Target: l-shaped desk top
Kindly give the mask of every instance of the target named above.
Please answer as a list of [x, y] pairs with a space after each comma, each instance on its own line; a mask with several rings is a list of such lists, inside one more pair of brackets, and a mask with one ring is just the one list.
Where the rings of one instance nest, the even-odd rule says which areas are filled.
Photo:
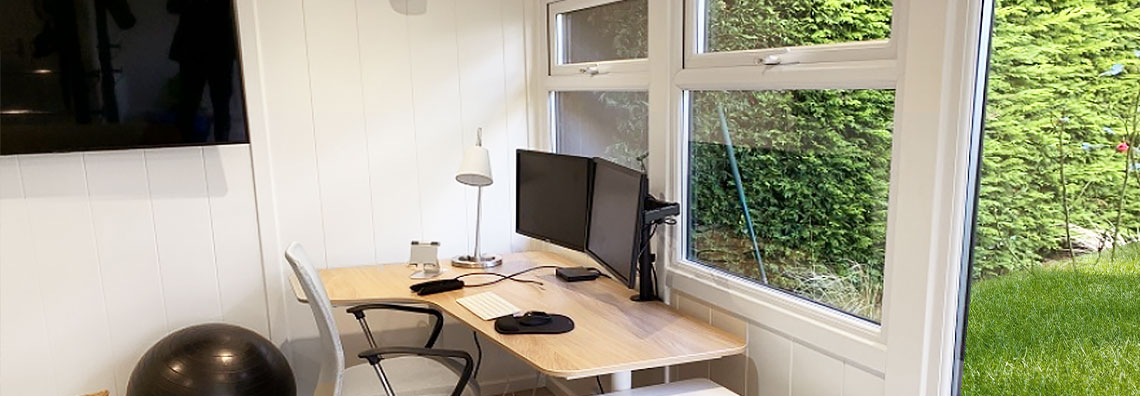
[[[463, 289], [420, 297], [410, 291], [409, 286], [422, 280], [408, 278], [412, 271], [402, 263], [330, 269], [318, 271], [333, 305], [342, 306], [378, 302], [412, 302], [432, 305], [456, 318], [545, 374], [571, 379], [706, 360], [742, 353], [746, 343], [734, 335], [684, 316], [674, 309], [660, 302], [633, 302], [629, 298], [635, 292], [609, 278], [599, 278], [594, 281], [567, 283], [557, 279], [553, 269], [539, 269], [518, 278], [540, 280], [543, 285], [504, 281], [491, 286]], [[455, 299], [491, 290], [524, 311], [534, 310], [567, 315], [577, 324], [572, 332], [555, 335], [506, 335], [495, 332], [492, 321], [484, 321], [457, 303]], [[572, 262], [555, 254], [542, 252], [506, 254], [503, 265], [489, 271], [508, 274], [539, 265], [576, 266]], [[478, 272], [482, 270], [450, 268], [439, 279], [451, 278], [467, 272]], [[304, 293], [295, 279], [291, 279], [297, 300], [305, 301]], [[464, 279], [468, 284], [496, 278], [471, 276]]]

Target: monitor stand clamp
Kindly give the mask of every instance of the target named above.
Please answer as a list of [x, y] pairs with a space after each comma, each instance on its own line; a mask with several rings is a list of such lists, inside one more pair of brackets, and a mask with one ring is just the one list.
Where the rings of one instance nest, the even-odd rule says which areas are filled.
[[651, 196], [647, 196], [644, 205], [643, 226], [641, 230], [640, 239], [644, 244], [644, 250], [638, 259], [639, 293], [631, 297], [632, 301], [642, 302], [653, 301], [658, 301], [662, 299], [656, 294], [657, 279], [653, 275], [653, 267], [656, 260], [656, 254], [652, 253], [651, 244], [651, 230], [655, 225], [670, 224], [670, 219], [680, 213], [678, 203], [661, 201]]

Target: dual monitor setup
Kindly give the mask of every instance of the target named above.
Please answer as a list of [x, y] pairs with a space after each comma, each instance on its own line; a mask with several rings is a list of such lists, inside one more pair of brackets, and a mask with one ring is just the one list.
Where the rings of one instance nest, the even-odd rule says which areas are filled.
[[604, 159], [524, 150], [517, 150], [516, 233], [585, 253], [609, 269], [617, 279], [631, 289], [637, 288], [640, 292], [632, 298], [636, 301], [658, 300], [653, 265], [654, 257], [649, 246], [652, 232], [657, 225], [671, 223], [671, 217], [679, 214], [679, 205], [658, 200], [648, 195], [648, 180], [646, 174]]

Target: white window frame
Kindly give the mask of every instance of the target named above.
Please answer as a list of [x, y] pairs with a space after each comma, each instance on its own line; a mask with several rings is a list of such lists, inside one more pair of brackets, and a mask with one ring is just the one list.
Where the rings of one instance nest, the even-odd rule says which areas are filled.
[[[609, 75], [635, 73], [644, 74], [648, 69], [648, 58], [613, 60], [590, 62], [566, 63], [562, 58], [565, 53], [563, 46], [564, 41], [562, 15], [570, 12], [619, 2], [625, 0], [561, 0], [557, 1], [548, 1], [546, 16], [547, 21], [546, 28], [548, 62], [550, 75], [561, 76], [583, 75], [597, 78]], [[647, 0], [650, 4], [654, 1]]]
[[[535, 125], [540, 127], [534, 137], [532, 146], [536, 148], [557, 151], [556, 106], [556, 93], [561, 92], [589, 91], [594, 92], [624, 92], [633, 91], [648, 92], [650, 83], [648, 58], [581, 63], [559, 64], [560, 59], [562, 40], [559, 24], [560, 14], [618, 2], [624, 0], [544, 0], [539, 8], [541, 20], [546, 21], [542, 29], [545, 33], [545, 40], [535, 40], [533, 61], [544, 71], [537, 79], [532, 79], [532, 96], [538, 98], [542, 98], [543, 111], [536, 113]], [[585, 67], [596, 67], [597, 73], [588, 72]], [[650, 0], [649, 4], [652, 8], [654, 1]]]
[[[692, 91], [715, 90], [760, 90], [881, 89], [896, 90], [896, 119], [899, 105], [898, 86], [901, 74], [897, 65], [896, 46], [891, 40], [700, 54], [696, 52], [697, 33], [703, 35], [702, 0], [686, 0], [684, 6], [685, 59], [674, 79], [674, 85], [681, 92], [678, 146], [675, 155], [679, 178], [675, 181], [676, 197], [688, 197], [689, 96]], [[721, 295], [720, 300], [712, 303], [727, 303], [731, 300], [748, 301], [745, 317], [772, 323], [781, 329], [793, 329], [800, 334], [811, 334], [822, 326], [832, 331], [820, 333], [808, 341], [853, 358], [859, 364], [881, 372], [886, 366], [886, 340], [882, 326], [841, 311], [738, 276], [728, 274], [709, 265], [689, 260], [686, 256], [689, 242], [685, 227], [676, 227], [674, 231], [675, 247], [673, 286], [689, 294], [703, 297]], [[879, 323], [886, 323], [889, 319], [887, 294], [892, 286], [886, 273], [891, 267], [892, 232], [898, 217], [897, 211], [888, 209], [887, 247], [882, 316]], [[898, 168], [900, 134], [897, 128], [892, 134], [891, 165], [888, 208], [896, 204], [900, 182]], [[679, 224], [689, 224], [689, 202], [685, 199], [677, 199], [682, 206]], [[779, 54], [783, 61], [778, 64], [764, 64], [756, 60], [772, 54]], [[892, 31], [902, 24], [897, 5], [892, 8]], [[907, 0], [895, 0], [896, 4]]]
[[649, 191], [670, 201], [683, 202], [686, 196], [688, 129], [686, 90], [895, 89], [896, 102], [892, 148], [886, 260], [881, 326], [854, 317], [685, 259], [685, 227], [665, 227], [654, 246], [665, 284], [664, 298], [675, 289], [802, 342], [827, 351], [832, 356], [884, 376], [887, 395], [952, 395], [959, 274], [963, 250], [972, 136], [971, 124], [983, 0], [894, 0], [891, 38], [885, 42], [797, 47], [785, 52], [806, 55], [775, 65], [755, 65], [763, 50], [697, 54], [686, 44], [694, 32], [688, 18], [693, 0], [649, 0], [649, 54], [646, 72], [600, 74], [592, 77], [579, 73], [557, 74], [551, 69], [549, 7], [561, 1], [545, 0], [527, 6], [534, 18], [528, 27], [531, 52], [532, 147], [551, 149], [554, 132], [550, 122], [550, 92], [566, 90], [649, 90]]
[[[897, 40], [892, 39], [855, 42], [753, 49], [733, 51], [706, 52], [704, 46], [706, 12], [704, 8], [705, 1], [693, 1], [685, 0], [685, 35], [684, 48], [685, 54], [684, 67], [689, 68], [703, 68], [764, 65], [769, 64], [787, 65], [876, 60], [894, 60], [897, 53]], [[891, 37], [900, 25], [900, 18], [905, 17], [898, 11], [898, 7], [892, 7]]]

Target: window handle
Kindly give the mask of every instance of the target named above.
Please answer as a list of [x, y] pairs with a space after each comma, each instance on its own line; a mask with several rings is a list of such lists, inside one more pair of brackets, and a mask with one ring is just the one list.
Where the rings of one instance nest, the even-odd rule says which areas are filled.
[[[794, 59], [790, 60], [787, 56], [791, 51], [785, 48], [779, 53], [766, 55], [766, 56], [756, 58], [755, 64], [760, 65], [773, 66], [780, 65], [796, 64], [800, 62]], [[791, 58], [798, 58], [794, 56]]]
[[589, 65], [579, 69], [580, 73], [589, 75], [590, 76], [595, 76], [602, 73], [597, 65]]
[[767, 55], [757, 60], [757, 64], [768, 65], [778, 65], [782, 63], [782, 57], [778, 55]]

